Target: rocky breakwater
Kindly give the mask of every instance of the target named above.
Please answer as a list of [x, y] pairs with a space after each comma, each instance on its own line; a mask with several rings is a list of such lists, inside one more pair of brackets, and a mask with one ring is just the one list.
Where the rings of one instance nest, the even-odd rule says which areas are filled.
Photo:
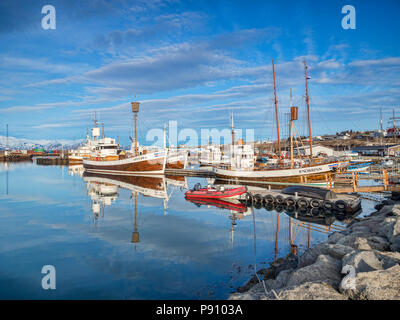
[[236, 300], [251, 300], [258, 299], [273, 300], [277, 299], [288, 300], [303, 300], [312, 299], [335, 300], [363, 300], [400, 299], [400, 201], [386, 200], [376, 207], [378, 211], [366, 217], [355, 220], [344, 231], [331, 234], [326, 242], [314, 246], [299, 257], [290, 254], [285, 258], [273, 262], [270, 267], [257, 271], [258, 275], [253, 277], [246, 285], [238, 289], [229, 299]]

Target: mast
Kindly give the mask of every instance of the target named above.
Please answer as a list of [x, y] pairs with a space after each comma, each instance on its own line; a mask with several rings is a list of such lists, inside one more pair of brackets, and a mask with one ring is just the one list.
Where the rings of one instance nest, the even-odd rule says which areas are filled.
[[294, 166], [293, 151], [293, 121], [298, 119], [298, 107], [296, 107], [292, 106], [292, 90], [290, 90], [290, 113], [290, 154], [291, 164], [291, 168], [292, 170]]
[[383, 127], [382, 112], [382, 107], [380, 107], [380, 136], [381, 146], [383, 143]]
[[8, 155], [9, 147], [9, 137], [8, 124], [6, 124], [6, 155]]
[[102, 123], [102, 138], [103, 140], [105, 136], [104, 129], [104, 123]]
[[131, 103], [132, 107], [132, 111], [134, 114], [134, 126], [135, 130], [134, 134], [135, 152], [135, 156], [139, 155], [138, 154], [137, 134], [137, 114], [139, 111], [139, 102], [136, 102], [136, 92], [134, 95], [135, 101]]
[[164, 123], [163, 138], [163, 148], [165, 149], [167, 148], [166, 137], [166, 123]]
[[231, 118], [231, 127], [232, 143], [232, 149], [231, 160], [234, 161], [234, 148], [235, 144], [234, 129], [234, 120], [233, 113], [232, 111]]
[[304, 61], [305, 77], [306, 96], [307, 109], [308, 117], [309, 136], [310, 152], [310, 158], [312, 163], [312, 160], [313, 154], [312, 149], [312, 139], [311, 124], [310, 111], [310, 107], [308, 91], [308, 79], [310, 79], [307, 75], [307, 68], [306, 61]]
[[278, 147], [279, 155], [280, 160], [281, 158], [281, 152], [280, 137], [279, 126], [278, 107], [278, 103], [276, 93], [276, 82], [275, 75], [274, 60], [272, 59], [273, 76], [274, 84], [274, 100], [276, 117], [277, 131]]
[[138, 196], [137, 192], [135, 192], [134, 201], [134, 230], [132, 234], [131, 241], [134, 245], [135, 252], [136, 250], [136, 243], [138, 243], [140, 242], [139, 238], [139, 234], [137, 224], [137, 202]]

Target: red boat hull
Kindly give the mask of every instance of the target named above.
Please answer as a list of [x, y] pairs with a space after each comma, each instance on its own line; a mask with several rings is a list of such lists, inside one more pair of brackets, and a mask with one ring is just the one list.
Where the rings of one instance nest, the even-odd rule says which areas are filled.
[[237, 187], [239, 188], [228, 189], [221, 191], [206, 188], [198, 190], [193, 190], [187, 191], [184, 196], [188, 199], [223, 199], [236, 198], [248, 191], [247, 190], [246, 187]]
[[241, 203], [235, 204], [236, 203], [227, 202], [222, 200], [216, 199], [187, 199], [187, 201], [200, 205], [214, 206], [218, 208], [223, 209], [232, 210], [241, 213], [245, 212], [247, 210], [246, 206]]

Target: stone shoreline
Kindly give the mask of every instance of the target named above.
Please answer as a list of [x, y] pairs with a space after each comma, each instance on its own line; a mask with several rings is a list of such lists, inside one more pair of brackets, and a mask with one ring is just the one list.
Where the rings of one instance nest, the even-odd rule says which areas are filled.
[[[376, 206], [377, 211], [366, 217], [357, 219], [348, 226], [344, 231], [332, 233], [326, 241], [311, 248], [299, 257], [290, 254], [285, 258], [273, 262], [270, 267], [258, 271], [258, 277], [264, 282], [259, 282], [255, 275], [245, 286], [238, 288], [237, 293], [232, 294], [228, 299], [233, 300], [307, 300], [311, 299], [320, 300], [400, 300], [400, 201], [385, 200], [380, 204]], [[345, 265], [349, 273], [346, 277], [346, 271], [342, 270]], [[352, 271], [356, 272], [355, 277], [351, 276]], [[352, 286], [351, 281], [355, 281]]]

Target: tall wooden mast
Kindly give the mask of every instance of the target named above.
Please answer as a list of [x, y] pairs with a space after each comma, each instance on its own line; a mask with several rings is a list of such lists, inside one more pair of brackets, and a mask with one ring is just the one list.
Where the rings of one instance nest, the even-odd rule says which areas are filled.
[[312, 160], [313, 155], [312, 148], [312, 139], [311, 124], [310, 111], [310, 107], [308, 91], [308, 83], [307, 68], [306, 61], [304, 61], [305, 77], [306, 98], [307, 109], [308, 117], [309, 137], [310, 153], [310, 159]]
[[234, 159], [234, 150], [235, 144], [234, 127], [234, 122], [233, 113], [232, 111], [231, 118], [231, 127], [232, 143], [232, 150], [231, 159], [231, 163], [233, 163]]
[[272, 59], [273, 78], [274, 82], [274, 100], [276, 117], [277, 131], [278, 146], [279, 158], [281, 158], [281, 153], [280, 136], [279, 126], [278, 107], [278, 103], [276, 93], [276, 82], [275, 75], [274, 60]]
[[134, 122], [135, 130], [134, 134], [135, 152], [135, 156], [139, 155], [138, 154], [137, 134], [137, 114], [139, 111], [139, 102], [136, 102], [136, 92], [134, 95], [135, 101], [131, 103], [132, 107], [132, 111], [134, 114]]

